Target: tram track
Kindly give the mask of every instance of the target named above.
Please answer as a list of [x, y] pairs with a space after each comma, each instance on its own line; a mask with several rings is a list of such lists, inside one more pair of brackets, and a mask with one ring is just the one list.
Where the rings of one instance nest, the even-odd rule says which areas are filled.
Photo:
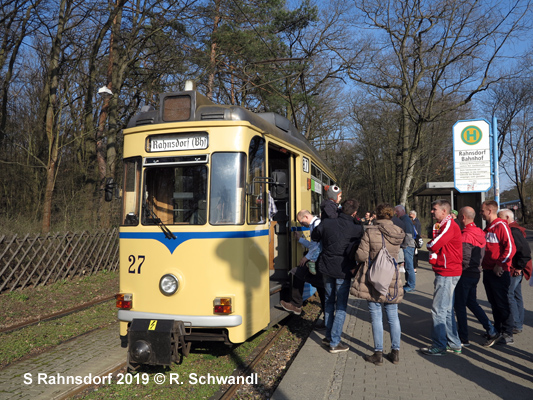
[[[62, 365], [67, 368], [61, 375], [65, 376], [98, 377], [99, 379], [65, 388], [63, 393], [56, 393], [54, 397], [64, 399], [71, 398], [80, 399], [96, 397], [103, 398], [112, 395], [116, 398], [130, 398], [132, 393], [127, 386], [138, 381], [134, 390], [141, 397], [150, 396], [162, 392], [168, 392], [168, 396], [174, 396], [177, 386], [171, 380], [172, 376], [181, 375], [184, 379], [180, 384], [180, 394], [177, 398], [201, 398], [196, 396], [198, 385], [187, 383], [187, 378], [193, 375], [206, 376], [210, 373], [217, 377], [218, 366], [240, 360], [227, 375], [219, 372], [218, 376], [227, 379], [227, 384], [211, 388], [216, 392], [208, 394], [212, 400], [235, 398], [239, 396], [257, 399], [266, 399], [272, 394], [293, 359], [315, 324], [319, 307], [316, 301], [308, 305], [301, 317], [292, 316], [267, 331], [255, 344], [251, 349], [245, 350], [247, 357], [242, 357], [242, 350], [237, 347], [229, 352], [220, 352], [215, 348], [206, 351], [215, 353], [217, 358], [203, 357], [206, 346], [200, 345], [192, 354], [195, 360], [184, 362], [183, 368], [177, 365], [165, 370], [152, 367], [143, 368], [137, 374], [127, 377], [125, 353], [116, 352], [115, 340], [110, 340], [109, 333], [104, 334], [92, 333], [85, 339], [75, 338], [82, 341], [72, 345], [70, 340], [64, 343], [56, 355], [52, 349], [50, 356], [56, 359], [58, 354], [65, 357]], [[86, 353], [93, 350], [98, 354], [87, 368], [76, 361], [83, 359]], [[162, 385], [154, 380], [157, 375], [164, 375], [168, 384]], [[29, 359], [18, 365], [16, 373], [29, 369], [25, 366]], [[51, 366], [41, 371], [51, 376], [57, 374]], [[243, 384], [230, 385], [235, 382]], [[254, 376], [252, 383], [249, 378]]]
[[[241, 370], [243, 372], [238, 372], [233, 375], [237, 377], [242, 376], [246, 376], [253, 373], [255, 367], [262, 361], [264, 357], [267, 353], [269, 349], [271, 349], [276, 342], [287, 330], [287, 326], [285, 325], [280, 328], [277, 331], [272, 337], [266, 339], [264, 344], [260, 344], [259, 351], [250, 363]], [[222, 392], [218, 398], [216, 394], [212, 399], [215, 400], [228, 400], [233, 398], [236, 393], [243, 384], [241, 383], [236, 383], [231, 385]]]
[[[235, 378], [240, 377], [245, 377], [251, 374], [272, 348], [287, 331], [287, 325], [283, 325], [276, 329], [276, 331], [266, 337], [256, 348], [255, 352], [252, 353], [252, 359], [244, 365], [235, 371], [233, 375]], [[211, 397], [211, 400], [228, 400], [233, 399], [238, 391], [243, 385], [242, 383], [236, 383], [225, 387], [223, 385], [220, 390]], [[83, 398], [83, 394], [96, 389], [99, 385], [88, 384], [77, 387], [64, 393], [58, 397], [58, 400], [64, 400], [74, 398]], [[102, 377], [110, 375], [115, 377], [120, 373], [126, 373], [127, 362], [124, 362], [119, 365], [113, 367], [103, 372], [100, 376]]]
[[88, 302], [82, 304], [65, 310], [60, 311], [47, 315], [43, 317], [36, 318], [13, 325], [7, 326], [0, 329], [0, 333], [8, 333], [30, 326], [35, 325], [42, 322], [60, 318], [69, 315], [86, 309], [91, 307], [111, 300], [116, 296], [112, 295], [106, 297], [95, 300]]

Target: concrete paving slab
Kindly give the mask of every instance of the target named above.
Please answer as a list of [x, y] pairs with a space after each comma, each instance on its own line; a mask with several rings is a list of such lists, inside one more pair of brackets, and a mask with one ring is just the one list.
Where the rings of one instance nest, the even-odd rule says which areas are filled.
[[88, 334], [62, 344], [47, 352], [23, 361], [14, 364], [0, 371], [0, 400], [15, 399], [46, 400], [62, 398], [68, 393], [84, 385], [86, 381], [94, 381], [101, 378], [96, 378], [118, 366], [126, 361], [126, 349], [121, 348], [118, 333], [118, 322], [108, 327]]

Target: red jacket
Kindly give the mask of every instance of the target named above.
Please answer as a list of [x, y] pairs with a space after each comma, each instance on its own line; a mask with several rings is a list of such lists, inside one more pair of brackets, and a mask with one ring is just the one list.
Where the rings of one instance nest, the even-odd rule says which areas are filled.
[[426, 245], [430, 253], [430, 264], [432, 264], [433, 270], [436, 274], [443, 276], [461, 276], [462, 272], [463, 250], [461, 235], [461, 231], [458, 225], [453, 219], [449, 218], [442, 221], [438, 230], [434, 230], [434, 239]]
[[486, 236], [486, 246], [485, 255], [482, 262], [483, 269], [488, 270], [492, 270], [497, 265], [501, 265], [505, 271], [509, 272], [512, 264], [512, 259], [516, 251], [514, 242], [511, 231], [507, 222], [497, 217], [485, 230]]
[[470, 277], [479, 279], [481, 271], [481, 264], [485, 251], [486, 240], [485, 239], [485, 233], [482, 229], [478, 227], [472, 222], [465, 226], [462, 231], [463, 253], [463, 271], [462, 276]]

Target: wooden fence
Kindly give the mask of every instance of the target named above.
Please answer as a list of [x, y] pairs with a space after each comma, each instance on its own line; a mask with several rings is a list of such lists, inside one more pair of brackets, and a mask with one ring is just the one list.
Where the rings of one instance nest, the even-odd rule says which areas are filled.
[[0, 236], [0, 293], [30, 286], [46, 285], [61, 280], [91, 275], [103, 270], [117, 270], [119, 262], [118, 248], [119, 250], [118, 229], [115, 228], [93, 233], [67, 233], [42, 236], [38, 235], [20, 237], [16, 235], [12, 237]]

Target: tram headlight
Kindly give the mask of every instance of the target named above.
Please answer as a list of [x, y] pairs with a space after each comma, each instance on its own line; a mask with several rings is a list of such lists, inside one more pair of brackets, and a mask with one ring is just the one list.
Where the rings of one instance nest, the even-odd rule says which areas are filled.
[[170, 274], [165, 274], [160, 280], [159, 286], [161, 293], [167, 296], [173, 295], [177, 290], [179, 286], [179, 282], [178, 280], [174, 275]]

